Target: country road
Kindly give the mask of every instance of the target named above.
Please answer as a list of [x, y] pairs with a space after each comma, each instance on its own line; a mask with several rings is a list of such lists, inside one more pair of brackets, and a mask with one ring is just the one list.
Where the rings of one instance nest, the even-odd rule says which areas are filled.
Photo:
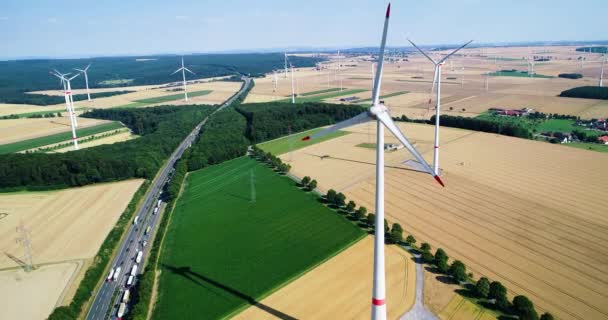
[[[147, 233], [145, 229], [155, 230], [162, 213], [155, 214], [154, 209], [160, 204], [159, 199], [164, 185], [170, 181], [174, 170], [174, 165], [181, 157], [184, 152], [196, 139], [201, 129], [212, 115], [230, 105], [250, 87], [251, 79], [243, 77], [244, 83], [240, 90], [210, 115], [201, 121], [174, 151], [152, 183], [136, 213], [138, 222], [130, 225], [126, 235], [120, 244], [119, 249], [111, 263], [112, 268], [121, 268], [116, 281], [105, 281], [94, 295], [94, 299], [86, 316], [86, 320], [97, 320], [106, 319], [106, 315], [115, 320], [118, 306], [127, 287], [127, 280], [132, 271], [135, 275], [141, 273], [147, 256], [147, 242], [151, 242], [152, 231]], [[138, 265], [135, 260], [138, 251], [142, 251], [143, 256], [141, 261]], [[133, 289], [135, 281], [129, 287]], [[133, 266], [137, 266], [137, 270], [133, 270]], [[107, 313], [109, 307], [111, 312]]]

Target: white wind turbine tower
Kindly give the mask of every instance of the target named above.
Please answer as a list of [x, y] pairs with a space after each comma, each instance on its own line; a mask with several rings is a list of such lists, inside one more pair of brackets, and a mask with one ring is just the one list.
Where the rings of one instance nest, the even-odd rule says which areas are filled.
[[88, 80], [88, 76], [87, 72], [91, 64], [87, 65], [84, 69], [79, 69], [75, 68], [74, 70], [78, 71], [84, 74], [85, 80], [86, 89], [87, 95], [87, 100], [90, 101], [91, 101], [90, 91], [89, 89]]
[[288, 65], [287, 52], [285, 52], [284, 55], [284, 78], [287, 78], [288, 69]]
[[417, 161], [407, 161], [407, 163], [422, 171], [431, 175], [443, 186], [441, 179], [434, 173], [432, 169], [395, 124], [392, 119], [386, 106], [379, 99], [384, 56], [390, 13], [390, 2], [386, 12], [382, 38], [372, 94], [372, 104], [368, 110], [350, 119], [338, 123], [331, 127], [302, 139], [304, 140], [315, 139], [344, 128], [376, 119], [377, 126], [376, 159], [376, 189], [375, 210], [376, 214], [375, 221], [374, 258], [372, 305], [372, 320], [386, 320], [385, 283], [384, 230], [384, 126], [405, 146]]
[[606, 60], [606, 56], [605, 53], [602, 57], [601, 71], [600, 74], [599, 83], [599, 87], [603, 87], [603, 83], [604, 67]]
[[[435, 131], [434, 152], [433, 171], [436, 176], [440, 176], [439, 167], [439, 130], [440, 120], [441, 94], [441, 79], [442, 67], [447, 59], [466, 46], [472, 42], [472, 40], [466, 43], [450, 53], [438, 61], [436, 61], [432, 58], [426, 53], [422, 50], [414, 43], [408, 39], [409, 42], [421, 53], [429, 60], [434, 64], [434, 76], [431, 94], [435, 86], [435, 82], [437, 82], [436, 110], [435, 117]], [[429, 103], [431, 102], [429, 99]]]
[[64, 88], [64, 94], [68, 116], [70, 120], [71, 129], [72, 133], [72, 140], [75, 150], [78, 150], [78, 144], [76, 132], [76, 128], [77, 126], [73, 103], [71, 96], [71, 85], [70, 81], [80, 75], [78, 74], [70, 78], [66, 78], [67, 74], [62, 74], [55, 70], [55, 72], [50, 72], [52, 74], [60, 79]]
[[195, 73], [190, 70], [184, 66], [184, 60], [182, 56], [181, 61], [181, 68], [178, 69], [174, 72], [171, 75], [175, 74], [180, 71], [182, 71], [183, 84], [183, 88], [185, 97], [185, 101], [188, 101], [187, 87], [187, 83], [185, 75], [186, 70], [188, 72], [189, 72], [194, 75]]
[[294, 75], [294, 70], [293, 65], [290, 64], [291, 76], [291, 84], [292, 94], [291, 96], [292, 104], [295, 104], [295, 92]]

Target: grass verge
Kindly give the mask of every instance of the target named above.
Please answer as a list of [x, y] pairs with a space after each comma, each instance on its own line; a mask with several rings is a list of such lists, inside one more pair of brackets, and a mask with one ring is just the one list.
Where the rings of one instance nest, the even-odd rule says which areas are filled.
[[266, 151], [275, 155], [279, 155], [315, 144], [348, 134], [350, 133], [346, 131], [337, 131], [317, 139], [312, 139], [305, 141], [301, 140], [306, 136], [311, 135], [322, 130], [323, 128], [314, 129], [294, 134], [260, 144], [257, 146]]

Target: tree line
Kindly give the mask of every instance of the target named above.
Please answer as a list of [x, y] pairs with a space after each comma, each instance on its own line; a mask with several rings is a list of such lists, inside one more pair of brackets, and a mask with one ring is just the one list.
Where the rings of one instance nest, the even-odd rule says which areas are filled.
[[[28, 91], [18, 92], [4, 92], [0, 87], [0, 92], [2, 92], [6, 95], [0, 98], [0, 102], [12, 104], [30, 104], [43, 106], [60, 104], [65, 102], [65, 97], [62, 95], [54, 95], [36, 94], [24, 93]], [[112, 96], [125, 94], [135, 92], [133, 91], [124, 90], [120, 91], [98, 92], [90, 94], [92, 99], [97, 98], [109, 97]], [[77, 94], [72, 95], [73, 101], [80, 101], [87, 100], [88, 96], [85, 94]], [[57, 84], [56, 87], [50, 88], [59, 90], [59, 86]]]
[[576, 73], [562, 73], [557, 76], [561, 78], [574, 79], [579, 79], [583, 77], [582, 74]]
[[590, 86], [582, 86], [566, 90], [561, 92], [559, 96], [564, 97], [579, 98], [608, 100], [608, 87]]
[[[59, 80], [49, 74], [49, 71], [55, 69], [62, 71], [71, 70], [84, 67], [88, 63], [92, 64], [89, 74], [89, 86], [93, 88], [134, 86], [139, 85], [157, 85], [180, 80], [179, 75], [168, 75], [174, 70], [180, 67], [179, 56], [162, 55], [145, 57], [148, 61], [138, 61], [133, 57], [103, 57], [87, 59], [48, 59], [9, 61], [0, 61], [0, 103], [54, 104], [63, 102], [63, 97], [48, 97], [39, 95], [33, 96], [25, 92], [59, 89]], [[192, 79], [234, 75], [235, 74], [264, 74], [283, 67], [284, 57], [282, 53], [267, 53], [261, 54], [248, 53], [244, 54], [195, 54], [185, 57], [186, 67], [196, 73]], [[289, 60], [296, 67], [313, 67], [317, 63], [325, 59], [297, 56], [290, 56]], [[82, 75], [72, 81], [72, 88], [81, 88], [85, 86]]]
[[[528, 128], [521, 124], [512, 122], [501, 122], [489, 120], [463, 117], [459, 116], [441, 115], [440, 118], [440, 122], [441, 126], [459, 128], [498, 134], [528, 139], [532, 139], [532, 134]], [[435, 124], [435, 117], [434, 114], [426, 124]]]
[[93, 147], [65, 153], [48, 154], [40, 153], [0, 155], [0, 191], [53, 189], [85, 185], [93, 183], [114, 181], [132, 178], [150, 178], [154, 176], [162, 164], [195, 126], [215, 108], [210, 106], [192, 106], [164, 106], [152, 108], [132, 109], [97, 109], [82, 115], [86, 117], [120, 121], [141, 137], [123, 142]]

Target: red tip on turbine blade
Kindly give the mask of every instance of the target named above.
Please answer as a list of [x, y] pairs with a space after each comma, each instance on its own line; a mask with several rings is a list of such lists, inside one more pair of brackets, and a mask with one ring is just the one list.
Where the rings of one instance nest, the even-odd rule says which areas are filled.
[[434, 176], [434, 179], [443, 187], [445, 187], [444, 183], [442, 181], [439, 176], [435, 175], [437, 176]]
[[311, 139], [311, 137], [309, 136], [307, 136], [301, 139], [303, 141], [307, 141]]
[[390, 16], [390, 9], [391, 5], [390, 2], [389, 2], [386, 13], [386, 18], [389, 18]]

